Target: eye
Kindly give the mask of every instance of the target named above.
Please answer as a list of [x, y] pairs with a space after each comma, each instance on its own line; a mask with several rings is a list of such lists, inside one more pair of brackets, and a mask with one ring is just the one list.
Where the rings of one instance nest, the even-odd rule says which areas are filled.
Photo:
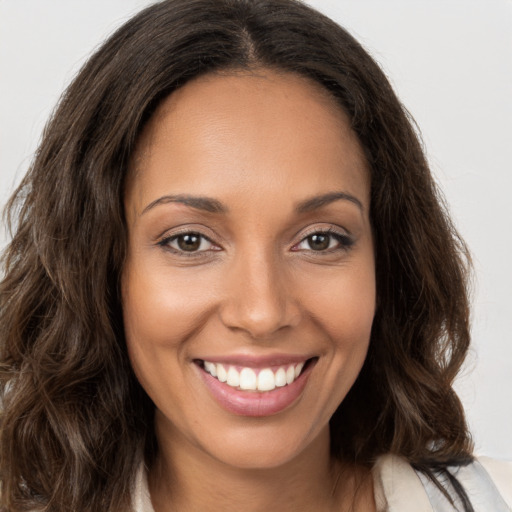
[[298, 251], [302, 250], [320, 252], [327, 252], [339, 250], [345, 250], [353, 245], [353, 240], [347, 235], [330, 230], [326, 231], [317, 231], [312, 233], [307, 236], [298, 244], [293, 247], [293, 250]]
[[165, 238], [159, 242], [159, 245], [180, 253], [195, 253], [204, 252], [210, 250], [219, 250], [208, 238], [201, 234], [196, 232], [185, 232]]

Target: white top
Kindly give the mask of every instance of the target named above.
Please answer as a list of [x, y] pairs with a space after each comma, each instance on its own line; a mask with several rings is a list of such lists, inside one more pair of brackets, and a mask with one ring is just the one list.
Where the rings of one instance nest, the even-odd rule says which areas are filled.
[[[432, 512], [453, 512], [455, 509], [437, 487], [427, 477], [413, 469], [408, 462], [398, 456], [388, 455], [379, 458], [373, 469], [374, 489], [377, 512]], [[455, 476], [467, 493], [475, 512], [512, 512], [512, 462], [499, 461], [485, 457], [478, 457], [473, 463], [466, 466], [449, 467], [449, 471]], [[459, 510], [464, 510], [461, 506], [457, 496], [451, 493], [452, 498], [459, 506]], [[450, 489], [449, 484], [444, 487]], [[445, 481], [440, 477], [441, 482]]]
[[[377, 512], [447, 512], [453, 512], [454, 508], [434, 484], [425, 476], [417, 472], [403, 459], [394, 455], [385, 455], [378, 459], [372, 471]], [[450, 471], [458, 480], [466, 491], [476, 512], [512, 512], [512, 463], [479, 456], [474, 463], [464, 467], [449, 467]], [[142, 464], [137, 476], [134, 492], [133, 507], [134, 512], [154, 512], [149, 493], [147, 481], [147, 471]]]

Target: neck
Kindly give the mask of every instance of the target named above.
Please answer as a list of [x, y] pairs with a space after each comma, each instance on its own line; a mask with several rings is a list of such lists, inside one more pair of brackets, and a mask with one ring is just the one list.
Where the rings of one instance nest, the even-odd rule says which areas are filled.
[[277, 467], [261, 468], [235, 467], [213, 457], [186, 440], [175, 438], [176, 432], [157, 432], [160, 449], [157, 459], [149, 474], [149, 486], [155, 512], [221, 510], [243, 510], [247, 512], [254, 512], [263, 510], [284, 512], [302, 510], [335, 511], [349, 510], [355, 503], [354, 497], [363, 480], [364, 511], [373, 510], [369, 502], [373, 503], [371, 484], [368, 494], [367, 489], [368, 480], [360, 470], [332, 460], [329, 451], [329, 434], [327, 429], [297, 456]]

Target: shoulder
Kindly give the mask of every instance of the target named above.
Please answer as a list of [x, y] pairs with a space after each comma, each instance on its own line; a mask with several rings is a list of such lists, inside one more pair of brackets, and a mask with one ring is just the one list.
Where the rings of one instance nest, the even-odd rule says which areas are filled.
[[[372, 471], [374, 480], [375, 498], [378, 512], [409, 512], [411, 502], [415, 504], [415, 511], [422, 512], [436, 512], [453, 511], [453, 507], [435, 485], [424, 475], [414, 470], [407, 461], [395, 455], [388, 454], [380, 457], [376, 462]], [[477, 457], [474, 462], [466, 466], [452, 466], [448, 468], [451, 474], [455, 477], [465, 490], [476, 512], [493, 510], [493, 512], [509, 512], [512, 508], [512, 463], [483, 457]], [[447, 480], [440, 475], [440, 480], [450, 493], [451, 485]], [[455, 500], [456, 495], [451, 493]]]
[[511, 509], [512, 509], [512, 461], [505, 461], [482, 456], [477, 458], [477, 460], [487, 473], [495, 486]]
[[429, 500], [422, 483], [418, 475], [407, 461], [395, 455], [387, 454], [378, 458], [372, 470], [374, 485], [374, 492], [377, 512], [408, 512], [411, 503], [415, 504], [414, 508], [416, 512], [433, 512]]

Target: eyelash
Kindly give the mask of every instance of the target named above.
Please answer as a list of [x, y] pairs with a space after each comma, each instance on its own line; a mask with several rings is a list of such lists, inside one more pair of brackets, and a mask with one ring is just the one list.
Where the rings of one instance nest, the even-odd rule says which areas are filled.
[[[295, 247], [307, 242], [307, 239], [315, 235], [326, 235], [336, 240], [340, 244], [336, 247], [328, 248], [324, 250], [315, 250], [311, 248], [306, 250], [314, 254], [327, 254], [339, 251], [348, 251], [354, 245], [354, 241], [351, 236], [337, 231], [332, 228], [324, 229], [317, 228], [312, 230], [304, 235], [300, 242], [294, 245], [291, 250], [295, 252], [301, 251]], [[199, 248], [205, 241], [215, 246], [211, 239], [199, 232], [193, 231], [185, 231], [164, 238], [159, 241], [158, 245], [175, 254], [186, 257], [200, 257], [205, 255], [210, 249], [199, 251], [188, 251], [173, 247], [170, 244], [180, 238], [188, 235], [198, 237], [201, 239]], [[212, 249], [218, 251], [222, 249]]]
[[215, 246], [211, 239], [199, 232], [193, 231], [185, 231], [183, 232], [174, 234], [170, 236], [164, 238], [158, 242], [158, 245], [171, 252], [180, 256], [189, 257], [199, 257], [203, 256], [208, 250], [198, 251], [187, 251], [177, 248], [172, 247], [170, 244], [175, 241], [177, 241], [180, 237], [189, 236], [193, 236], [201, 238], [200, 243], [201, 245], [205, 241]]
[[[354, 241], [352, 237], [345, 233], [341, 233], [336, 230], [332, 228], [322, 229], [316, 228], [306, 233], [298, 244], [295, 244], [292, 250], [303, 243], [307, 242], [308, 238], [309, 238], [315, 235], [326, 235], [333, 238], [337, 241], [339, 245], [333, 248], [328, 248], [325, 250], [320, 250], [308, 249], [311, 253], [322, 254], [327, 254], [339, 251], [347, 251], [354, 245]], [[294, 250], [298, 252], [300, 250], [296, 249]]]

